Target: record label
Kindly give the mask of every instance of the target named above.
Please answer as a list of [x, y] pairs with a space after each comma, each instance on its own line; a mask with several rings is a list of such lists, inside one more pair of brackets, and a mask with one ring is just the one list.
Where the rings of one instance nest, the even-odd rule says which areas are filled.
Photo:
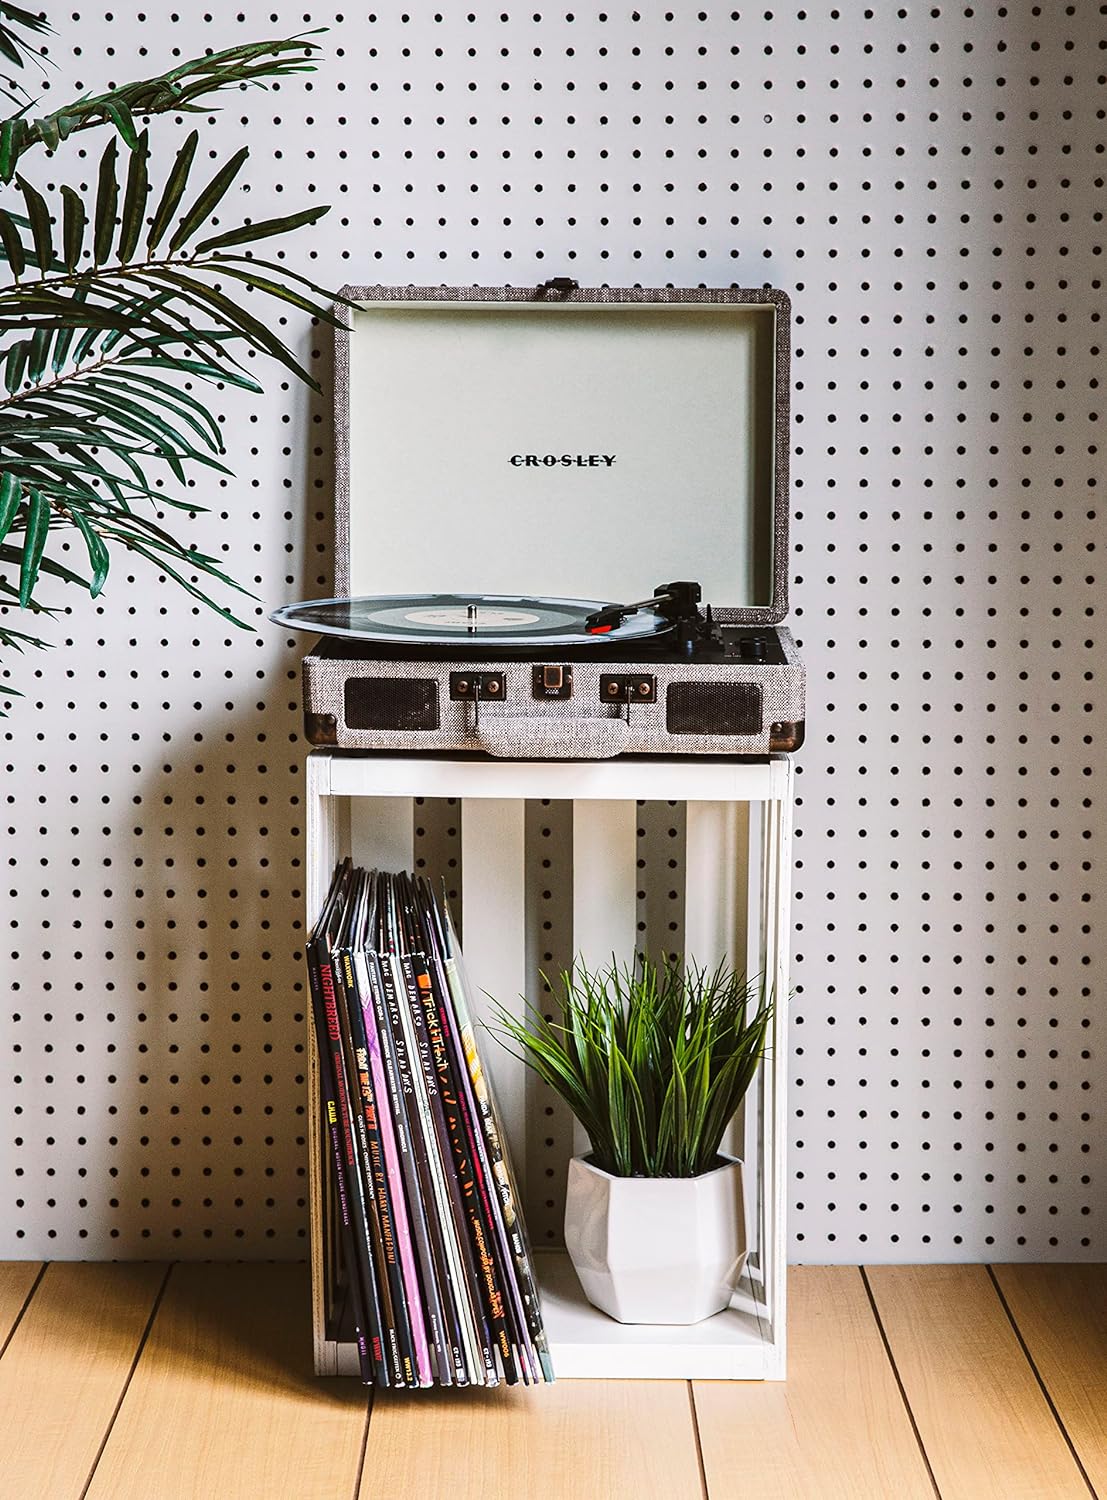
[[382, 610], [373, 617], [376, 623], [392, 624], [416, 627], [439, 627], [450, 630], [475, 631], [482, 632], [495, 629], [512, 631], [539, 623], [541, 617], [533, 613], [479, 605], [470, 605], [465, 609], [450, 607]]

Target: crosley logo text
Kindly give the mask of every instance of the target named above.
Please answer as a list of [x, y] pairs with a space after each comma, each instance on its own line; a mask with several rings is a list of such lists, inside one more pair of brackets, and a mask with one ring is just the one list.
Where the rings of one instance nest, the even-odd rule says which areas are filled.
[[551, 467], [555, 466], [576, 467], [609, 467], [614, 465], [617, 456], [604, 454], [565, 454], [559, 455], [515, 454], [510, 457], [510, 464], [515, 467]]

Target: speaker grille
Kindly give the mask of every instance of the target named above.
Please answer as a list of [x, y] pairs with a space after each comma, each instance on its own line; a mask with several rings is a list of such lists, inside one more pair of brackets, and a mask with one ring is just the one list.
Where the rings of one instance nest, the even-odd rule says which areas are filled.
[[666, 697], [666, 728], [670, 733], [680, 735], [750, 735], [759, 733], [762, 726], [762, 698], [760, 685], [744, 683], [685, 682], [669, 685]]
[[373, 677], [356, 677], [348, 679], [345, 685], [345, 721], [348, 728], [359, 730], [389, 730], [424, 731], [438, 729], [439, 723], [438, 682], [433, 679], [404, 679]]

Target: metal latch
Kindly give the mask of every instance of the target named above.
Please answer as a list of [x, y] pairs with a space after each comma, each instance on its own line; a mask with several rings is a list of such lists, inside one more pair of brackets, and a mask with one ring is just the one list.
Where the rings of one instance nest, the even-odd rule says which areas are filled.
[[541, 284], [536, 290], [537, 297], [542, 298], [551, 292], [561, 296], [565, 296], [579, 289], [579, 282], [575, 279], [564, 276], [552, 278]]
[[534, 697], [540, 699], [569, 699], [572, 694], [573, 675], [571, 666], [563, 665], [544, 664], [534, 666], [532, 673], [532, 692]]

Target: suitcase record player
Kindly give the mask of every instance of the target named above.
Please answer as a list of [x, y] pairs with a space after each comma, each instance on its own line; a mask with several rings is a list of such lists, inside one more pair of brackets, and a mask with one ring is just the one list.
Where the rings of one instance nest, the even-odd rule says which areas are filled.
[[[563, 279], [539, 288], [343, 288], [355, 307], [336, 346], [335, 598], [284, 606], [272, 618], [322, 636], [304, 661], [305, 725], [311, 743], [365, 750], [477, 751], [503, 757], [607, 757], [623, 753], [758, 755], [798, 749], [804, 732], [804, 671], [790, 633], [777, 624], [787, 614], [788, 300], [776, 289], [581, 289]], [[681, 581], [656, 584], [658, 574], [680, 570]]]

